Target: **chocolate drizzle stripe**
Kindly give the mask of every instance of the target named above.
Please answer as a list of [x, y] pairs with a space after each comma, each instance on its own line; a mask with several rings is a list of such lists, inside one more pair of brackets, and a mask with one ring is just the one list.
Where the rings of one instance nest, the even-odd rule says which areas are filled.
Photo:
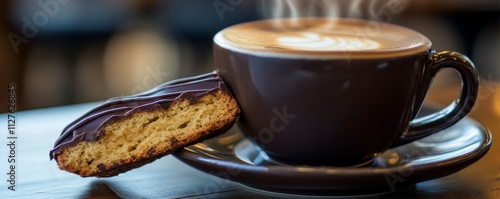
[[95, 107], [72, 122], [64, 128], [60, 136], [55, 142], [54, 147], [50, 152], [50, 159], [53, 159], [57, 152], [65, 147], [73, 146], [82, 141], [92, 142], [96, 140], [104, 134], [103, 126], [109, 123], [125, 118], [138, 111], [152, 111], [156, 109], [167, 109], [171, 104], [180, 99], [187, 99], [191, 102], [195, 102], [199, 98], [204, 95], [219, 89], [229, 92], [220, 78], [214, 72], [197, 76], [179, 79], [167, 82], [147, 91], [131, 96], [116, 97], [110, 99]]

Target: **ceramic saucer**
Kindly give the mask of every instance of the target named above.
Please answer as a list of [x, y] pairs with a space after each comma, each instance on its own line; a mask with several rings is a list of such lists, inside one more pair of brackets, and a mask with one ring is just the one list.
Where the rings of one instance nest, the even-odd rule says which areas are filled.
[[201, 171], [227, 179], [255, 189], [290, 194], [323, 195], [349, 195], [370, 194], [395, 191], [400, 188], [420, 182], [446, 176], [457, 172], [474, 163], [486, 154], [490, 147], [492, 138], [488, 130], [472, 119], [466, 117], [458, 123], [440, 132], [419, 140], [387, 151], [375, 158], [371, 164], [361, 167], [338, 167], [322, 166], [288, 165], [273, 161], [263, 152], [244, 137], [236, 127], [219, 137], [181, 149], [174, 154], [181, 161]]

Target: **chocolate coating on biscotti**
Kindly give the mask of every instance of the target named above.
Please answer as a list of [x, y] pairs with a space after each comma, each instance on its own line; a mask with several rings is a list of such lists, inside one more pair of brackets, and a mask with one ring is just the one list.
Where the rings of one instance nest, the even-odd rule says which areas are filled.
[[187, 99], [193, 103], [197, 101], [199, 97], [217, 90], [221, 90], [229, 93], [223, 81], [214, 73], [209, 73], [197, 76], [179, 79], [167, 82], [145, 92], [131, 96], [111, 98], [98, 106], [89, 111], [68, 125], [62, 132], [60, 136], [56, 141], [53, 148], [50, 152], [50, 160], [54, 159], [58, 151], [65, 147], [73, 146], [83, 141], [89, 142], [97, 140], [101, 136], [105, 134], [103, 127], [105, 124], [122, 119], [138, 111], [150, 111], [161, 108], [166, 109], [176, 101], [183, 99]]

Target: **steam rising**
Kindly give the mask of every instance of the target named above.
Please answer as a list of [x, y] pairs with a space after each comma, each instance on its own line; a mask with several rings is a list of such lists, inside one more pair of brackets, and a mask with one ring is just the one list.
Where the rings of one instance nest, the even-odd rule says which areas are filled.
[[[299, 33], [299, 35], [281, 37], [277, 39], [278, 45], [301, 49], [315, 50], [319, 51], [324, 50], [335, 50], [340, 49], [344, 50], [367, 49], [374, 49], [380, 47], [379, 43], [369, 38], [375, 37], [379, 32], [379, 24], [375, 23], [367, 26], [362, 30], [363, 34], [355, 37], [350, 37], [347, 35], [338, 35], [334, 36], [322, 33], [327, 32], [331, 33], [335, 32], [338, 20], [333, 20], [336, 18], [351, 18], [368, 19], [380, 22], [391, 22], [393, 15], [402, 12], [411, 0], [266, 0], [261, 0], [261, 11], [265, 18], [288, 18], [292, 21], [286, 25], [280, 20], [274, 20], [274, 28]], [[327, 20], [316, 29], [316, 32], [304, 32], [307, 28], [303, 24], [299, 24], [298, 18], [310, 18], [315, 17], [327, 18]]]
[[264, 17], [269, 18], [287, 18], [310, 17], [341, 17], [345, 16], [354, 17], [360, 17], [362, 11], [359, 9], [362, 1], [369, 1], [367, 0], [297, 0], [269, 0], [267, 1], [262, 1], [262, 9]]
[[264, 18], [289, 18], [310, 17], [351, 18], [369, 19], [378, 21], [391, 22], [392, 16], [399, 13], [405, 9], [411, 0], [262, 0], [260, 10]]

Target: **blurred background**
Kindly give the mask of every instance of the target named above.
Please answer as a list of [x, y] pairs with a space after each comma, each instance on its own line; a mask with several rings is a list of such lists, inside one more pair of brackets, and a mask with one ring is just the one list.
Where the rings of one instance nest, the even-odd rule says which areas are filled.
[[[90, 0], [6, 0], [0, 2], [0, 112], [7, 112], [7, 85], [13, 81], [17, 86], [17, 109], [22, 110], [104, 100], [113, 96], [134, 94], [151, 88], [168, 80], [204, 73], [212, 70], [212, 37], [218, 31], [233, 24], [271, 17], [267, 4], [275, 1], [255, 0], [167, 0], [163, 1], [143, 0], [110, 0], [106, 1]], [[482, 81], [500, 81], [500, 0], [381, 0], [374, 4], [372, 0], [357, 0], [355, 7], [350, 0], [337, 0], [343, 2], [339, 5], [340, 17], [352, 17], [373, 19], [403, 25], [419, 31], [431, 39], [435, 50], [451, 50], [460, 52], [470, 57], [476, 65], [481, 75]], [[444, 71], [437, 77], [433, 87], [460, 83], [454, 71]], [[361, 15], [349, 16], [349, 12], [343, 12], [346, 6], [351, 10], [363, 12]]]

